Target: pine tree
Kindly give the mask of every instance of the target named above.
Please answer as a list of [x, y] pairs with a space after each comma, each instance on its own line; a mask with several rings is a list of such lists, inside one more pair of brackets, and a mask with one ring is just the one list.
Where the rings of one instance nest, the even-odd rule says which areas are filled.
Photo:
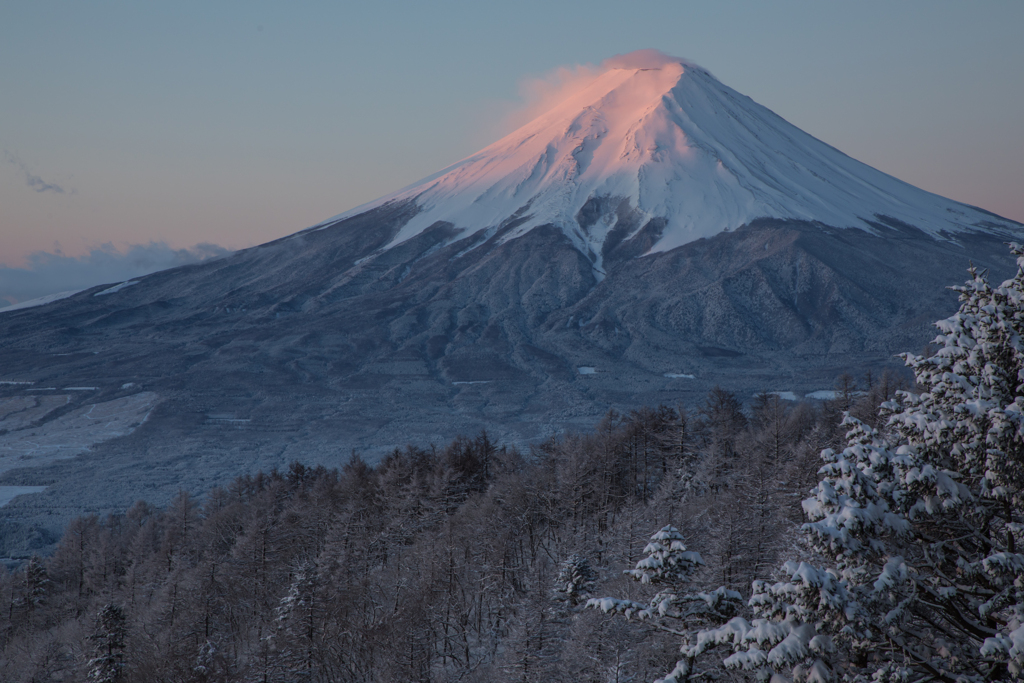
[[318, 570], [313, 562], [304, 561], [297, 567], [287, 594], [281, 599], [276, 611], [277, 631], [272, 637], [271, 646], [277, 650], [276, 661], [286, 676], [285, 680], [310, 680], [318, 667], [317, 644], [320, 634], [318, 594]]
[[98, 626], [97, 633], [91, 637], [95, 644], [95, 656], [88, 662], [89, 680], [98, 683], [116, 683], [122, 679], [124, 666], [124, 654], [127, 633], [125, 613], [121, 607], [109, 602], [100, 611], [97, 618]]
[[827, 681], [842, 671], [844, 679], [886, 681], [988, 681], [1024, 675], [1024, 556], [1017, 547], [1024, 538], [1024, 256], [1019, 245], [1011, 246], [1019, 265], [1017, 276], [994, 289], [976, 269], [960, 291], [960, 310], [938, 324], [937, 351], [931, 356], [903, 355], [914, 372], [920, 393], [902, 392], [881, 407], [881, 432], [847, 414], [847, 446], [842, 452], [822, 451], [821, 480], [803, 506], [809, 521], [802, 529], [823, 567], [797, 561], [786, 562], [780, 583], [755, 582], [750, 606], [761, 619], [747, 626], [734, 620], [697, 638], [708, 646], [731, 643], [735, 652], [725, 663], [736, 668], [787, 673], [796, 680]]
[[593, 588], [597, 575], [592, 568], [587, 558], [577, 554], [573, 554], [561, 564], [559, 574], [556, 580], [556, 585], [555, 589], [561, 599], [567, 602], [569, 606], [575, 606], [581, 603]]
[[45, 565], [38, 556], [32, 556], [25, 566], [25, 603], [30, 610], [42, 606], [50, 590], [51, 582]]
[[[825, 683], [836, 680], [905, 683], [912, 681], [977, 682], [1024, 677], [1024, 555], [1018, 549], [1024, 534], [1024, 249], [1010, 246], [1018, 261], [1018, 275], [994, 289], [976, 269], [960, 292], [960, 310], [938, 324], [937, 351], [929, 356], [903, 355], [915, 375], [919, 393], [902, 391], [881, 406], [877, 429], [846, 412], [846, 447], [840, 452], [825, 448], [819, 482], [802, 506], [809, 521], [802, 528], [811, 553], [783, 564], [780, 582], [754, 581], [748, 606], [752, 620], [740, 615], [695, 633], [681, 631], [683, 658], [663, 681], [675, 683], [694, 677], [696, 659], [721, 647], [732, 652], [722, 662], [726, 668], [756, 672], [759, 680]], [[675, 572], [678, 579], [688, 574], [685, 561], [670, 559], [680, 539], [668, 527], [656, 535], [633, 576], [653, 582]], [[679, 601], [657, 604], [660, 594], [647, 606], [608, 598], [590, 604], [644, 618], [669, 615]]]
[[[635, 617], [650, 624], [656, 629], [688, 637], [690, 632], [679, 629], [690, 629], [709, 622], [719, 622], [735, 614], [742, 604], [740, 593], [722, 587], [706, 592], [686, 590], [692, 582], [693, 576], [705, 564], [699, 553], [687, 550], [683, 537], [674, 526], [666, 526], [652, 536], [644, 551], [646, 556], [637, 563], [634, 569], [623, 572], [641, 583], [662, 587], [646, 604], [608, 597], [588, 600], [587, 606], [600, 609], [606, 613], [620, 613], [628, 618]], [[686, 680], [698, 674], [696, 667], [696, 658], [700, 653], [689, 654], [684, 649], [684, 657], [664, 680], [670, 682]]]

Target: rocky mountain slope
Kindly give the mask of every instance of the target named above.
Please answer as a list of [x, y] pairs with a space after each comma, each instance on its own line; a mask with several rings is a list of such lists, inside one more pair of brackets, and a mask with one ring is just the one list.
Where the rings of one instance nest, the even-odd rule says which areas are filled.
[[[625, 57], [560, 106], [510, 136], [432, 178], [295, 235], [225, 257], [83, 292], [40, 307], [0, 313], [0, 431], [0, 486], [48, 487], [0, 507], [0, 552], [45, 547], [68, 515], [124, 507], [140, 497], [161, 504], [180, 489], [199, 491], [248, 471], [282, 466], [293, 460], [338, 464], [355, 448], [371, 459], [392, 448], [487, 430], [499, 441], [527, 444], [563, 430], [589, 428], [608, 408], [697, 401], [715, 384], [748, 396], [763, 390], [803, 394], [831, 387], [836, 374], [899, 366], [892, 354], [922, 348], [933, 334], [928, 324], [955, 311], [955, 295], [944, 288], [963, 279], [970, 261], [1005, 277], [1015, 267], [1003, 242], [1024, 237], [1021, 225], [907, 185], [845, 156], [720, 83], [699, 66], [646, 53]], [[78, 427], [94, 413], [112, 425], [106, 431]]]

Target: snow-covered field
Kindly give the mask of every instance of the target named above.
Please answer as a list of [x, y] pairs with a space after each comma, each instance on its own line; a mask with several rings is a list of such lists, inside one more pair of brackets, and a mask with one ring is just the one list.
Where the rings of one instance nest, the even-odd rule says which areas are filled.
[[46, 422], [46, 417], [53, 411], [69, 402], [70, 397], [66, 395], [51, 395], [0, 399], [0, 430], [7, 430], [6, 434], [0, 434], [0, 473], [18, 468], [43, 466], [60, 459], [72, 457], [86, 451], [93, 445], [128, 434], [143, 422], [157, 402], [158, 395], [152, 392], [144, 392], [79, 408]]
[[[803, 395], [803, 399], [822, 400], [834, 400], [838, 397], [840, 392], [833, 390], [817, 390]], [[799, 401], [801, 398], [796, 391], [773, 391], [768, 393], [775, 395], [784, 400], [791, 401]], [[853, 392], [858, 396], [863, 392]]]
[[839, 392], [832, 390], [818, 390], [805, 395], [806, 398], [817, 400], [835, 400], [839, 394]]
[[0, 507], [2, 507], [18, 496], [42, 492], [48, 487], [44, 486], [4, 486], [0, 485]]

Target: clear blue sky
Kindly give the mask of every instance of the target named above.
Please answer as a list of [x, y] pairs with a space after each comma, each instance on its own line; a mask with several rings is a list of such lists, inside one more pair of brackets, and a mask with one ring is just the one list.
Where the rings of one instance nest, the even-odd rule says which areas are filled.
[[278, 3], [256, 2], [61, 2], [9, 0], [0, 4], [0, 264], [18, 267], [33, 250], [78, 255], [108, 242], [121, 249], [160, 240], [176, 248], [207, 242], [234, 248], [260, 243], [298, 230], [416, 180], [478, 149], [503, 133], [502, 123], [519, 101], [521, 82], [563, 65], [597, 62], [616, 54], [649, 47], [690, 59], [796, 125], [862, 161], [932, 191], [1024, 222], [1024, 2], [875, 1], [841, 2], [534, 1]]

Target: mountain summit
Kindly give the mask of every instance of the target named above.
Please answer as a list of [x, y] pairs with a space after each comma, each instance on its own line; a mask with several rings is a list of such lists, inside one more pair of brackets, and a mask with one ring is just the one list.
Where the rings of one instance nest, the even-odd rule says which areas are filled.
[[181, 489], [197, 494], [246, 472], [286, 467], [292, 461], [338, 465], [355, 449], [370, 461], [407, 444], [440, 443], [485, 429], [496, 440], [525, 446], [566, 430], [588, 430], [608, 412], [662, 404], [695, 407], [716, 384], [746, 399], [763, 390], [789, 398], [827, 396], [838, 374], [902, 368], [895, 352], [922, 348], [935, 335], [930, 323], [956, 311], [954, 285], [972, 262], [999, 280], [1017, 267], [1003, 243], [1024, 240], [1021, 225], [922, 191], [861, 164], [788, 124], [692, 64], [647, 51], [612, 59], [592, 80], [525, 127], [432, 178], [291, 236], [220, 258], [99, 287], [38, 307], [0, 312], [0, 495], [43, 490], [0, 507], [0, 554], [38, 552], [69, 518], [83, 511], [122, 510], [139, 498], [162, 505]]
[[602, 274], [604, 256], [632, 240], [641, 242], [630, 251], [635, 256], [668, 251], [693, 241], [738, 228], [760, 218], [797, 220], [876, 233], [879, 222], [909, 224], [932, 236], [1013, 226], [1011, 222], [919, 189], [853, 159], [783, 120], [771, 111], [725, 85], [700, 66], [651, 51], [639, 51], [610, 60], [599, 74], [544, 114], [485, 149], [417, 183], [325, 222], [325, 226], [394, 201], [413, 200], [419, 210], [385, 248], [404, 242], [441, 221], [454, 226], [453, 241], [480, 230], [479, 243], [514, 221], [516, 226], [500, 237], [506, 242], [544, 224], [558, 227]]

